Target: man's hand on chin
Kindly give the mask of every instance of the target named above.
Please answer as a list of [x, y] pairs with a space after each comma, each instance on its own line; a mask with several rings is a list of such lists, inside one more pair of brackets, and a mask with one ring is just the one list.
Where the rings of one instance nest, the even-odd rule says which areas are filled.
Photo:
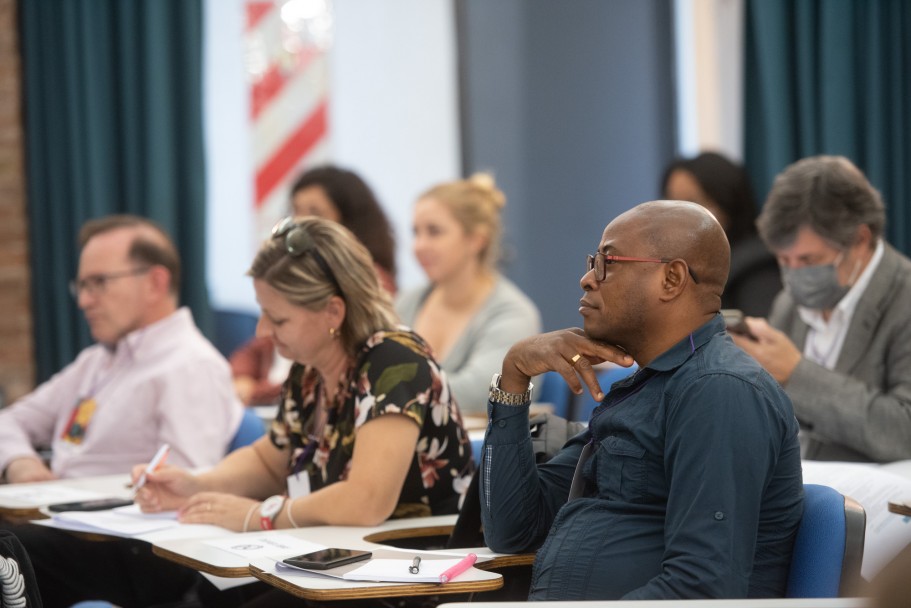
[[550, 371], [555, 371], [561, 374], [575, 394], [582, 394], [584, 384], [596, 400], [603, 400], [603, 393], [598, 383], [593, 365], [609, 361], [627, 368], [634, 363], [633, 358], [620, 348], [589, 338], [581, 328], [569, 328], [530, 337], [515, 344], [504, 357], [500, 388], [506, 392], [520, 393], [526, 390], [531, 377]]

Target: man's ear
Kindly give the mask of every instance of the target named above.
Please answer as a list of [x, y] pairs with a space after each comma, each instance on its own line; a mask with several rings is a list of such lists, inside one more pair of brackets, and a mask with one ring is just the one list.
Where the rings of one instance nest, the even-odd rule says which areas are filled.
[[855, 238], [855, 244], [862, 244], [867, 248], [871, 250], [873, 249], [875, 244], [872, 233], [869, 226], [865, 224], [861, 224], [858, 228]]
[[161, 295], [166, 295], [170, 293], [171, 274], [169, 270], [163, 266], [159, 265], [152, 265], [148, 271], [155, 293]]
[[675, 299], [683, 293], [685, 287], [691, 278], [688, 273], [686, 263], [679, 258], [665, 264], [665, 270], [662, 277], [662, 282], [660, 296], [661, 301], [670, 301]]

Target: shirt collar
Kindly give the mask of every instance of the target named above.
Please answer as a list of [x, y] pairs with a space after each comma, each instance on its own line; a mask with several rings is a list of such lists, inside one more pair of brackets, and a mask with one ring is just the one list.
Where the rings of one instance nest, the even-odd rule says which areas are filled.
[[661, 372], [668, 371], [678, 368], [684, 363], [701, 347], [708, 342], [716, 334], [724, 331], [724, 323], [721, 315], [717, 314], [712, 318], [669, 349], [657, 357], [645, 367]]
[[[835, 321], [849, 323], [861, 299], [884, 255], [884, 243], [879, 239], [870, 261], [850, 289], [835, 306], [830, 317], [829, 322]], [[809, 326], [818, 330], [825, 327], [829, 324], [822, 316], [822, 311], [801, 306], [797, 306], [798, 312], [802, 320]]]
[[192, 314], [188, 308], [182, 307], [171, 314], [155, 322], [137, 329], [129, 333], [117, 342], [115, 352], [134, 358], [138, 356], [144, 344], [153, 345], [158, 337], [166, 334], [181, 325], [193, 324]]

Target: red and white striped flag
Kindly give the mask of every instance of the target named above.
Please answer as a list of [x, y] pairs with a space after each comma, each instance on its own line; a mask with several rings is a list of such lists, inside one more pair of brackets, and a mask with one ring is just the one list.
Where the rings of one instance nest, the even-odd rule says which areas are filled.
[[255, 243], [266, 237], [271, 226], [289, 211], [289, 190], [291, 183], [304, 169], [327, 162], [329, 158], [328, 117], [328, 50], [331, 42], [332, 16], [329, 0], [249, 0], [246, 5], [246, 65], [251, 93], [252, 156], [255, 174]]

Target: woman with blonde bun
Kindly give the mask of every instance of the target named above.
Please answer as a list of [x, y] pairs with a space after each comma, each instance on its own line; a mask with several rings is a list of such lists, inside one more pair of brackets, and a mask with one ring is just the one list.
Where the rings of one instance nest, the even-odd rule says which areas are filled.
[[539, 332], [541, 328], [539, 311], [529, 298], [496, 270], [501, 232], [501, 214], [507, 200], [489, 174], [479, 173], [467, 179], [444, 183], [434, 186], [419, 197], [414, 210], [414, 254], [429, 280], [429, 285], [400, 294], [395, 307], [404, 323], [410, 326], [429, 343], [447, 376], [452, 392], [463, 413], [485, 413], [490, 377], [497, 371], [506, 352], [518, 340]]

